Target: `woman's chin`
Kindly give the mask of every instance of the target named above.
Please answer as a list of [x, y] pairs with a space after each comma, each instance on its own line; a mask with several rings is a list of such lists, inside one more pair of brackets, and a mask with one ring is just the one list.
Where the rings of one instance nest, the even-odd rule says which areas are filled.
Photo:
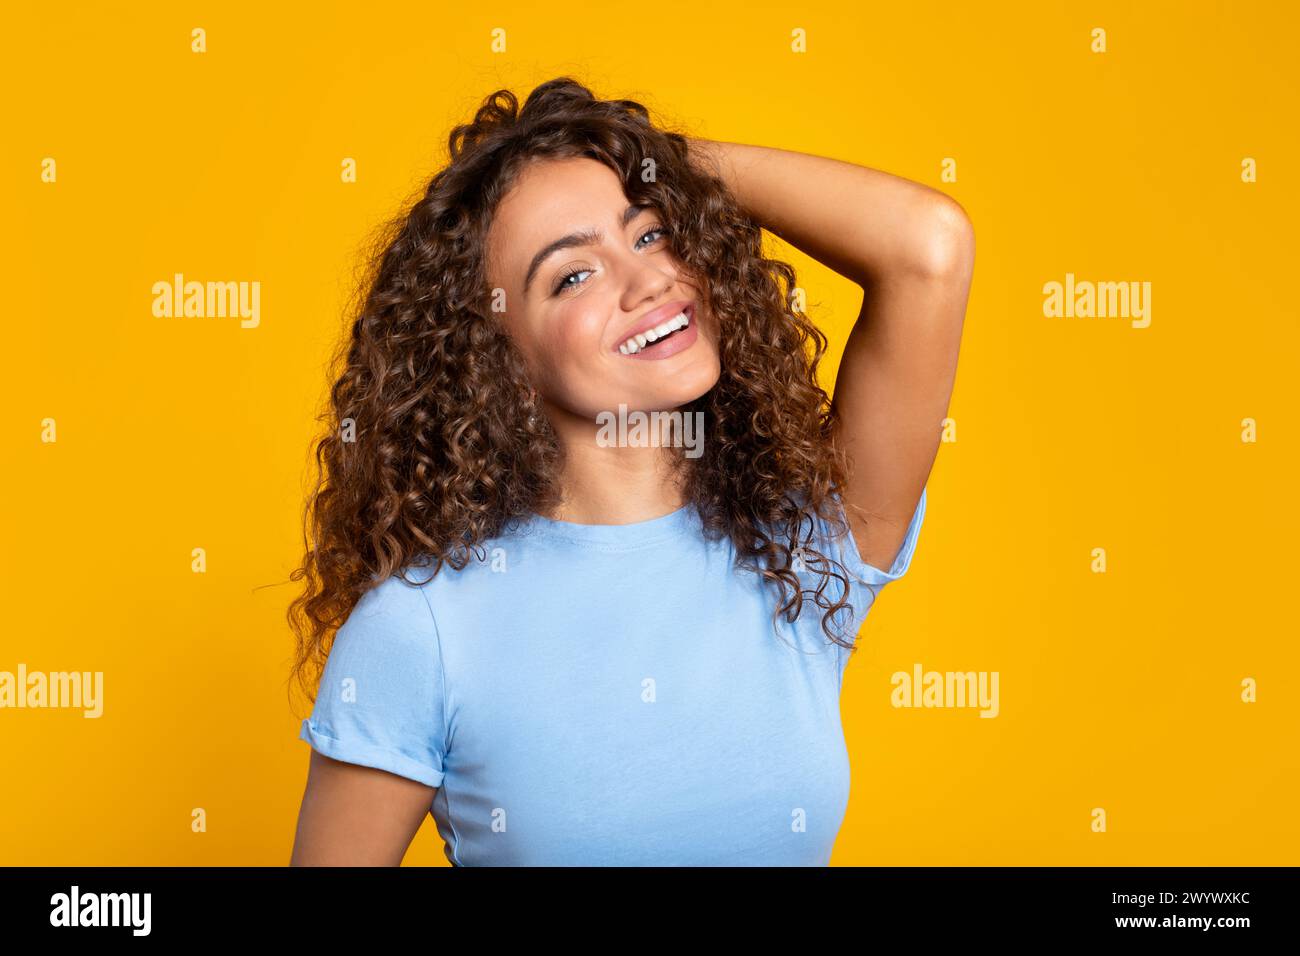
[[702, 379], [695, 383], [680, 382], [674, 383], [675, 387], [660, 393], [645, 396], [643, 409], [667, 410], [680, 409], [689, 405], [708, 393], [717, 382], [717, 376], [707, 379]]

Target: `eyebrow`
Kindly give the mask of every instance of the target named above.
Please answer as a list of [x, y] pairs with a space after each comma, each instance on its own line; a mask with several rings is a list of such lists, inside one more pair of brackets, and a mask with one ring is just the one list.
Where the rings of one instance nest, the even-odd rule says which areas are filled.
[[[523, 288], [526, 296], [531, 283], [542, 263], [552, 254], [567, 248], [596, 245], [602, 242], [604, 238], [603, 232], [598, 229], [589, 228], [563, 236], [542, 248], [533, 258], [528, 269]], [[643, 211], [652, 208], [648, 205], [632, 203], [623, 211], [621, 225], [624, 228]]]

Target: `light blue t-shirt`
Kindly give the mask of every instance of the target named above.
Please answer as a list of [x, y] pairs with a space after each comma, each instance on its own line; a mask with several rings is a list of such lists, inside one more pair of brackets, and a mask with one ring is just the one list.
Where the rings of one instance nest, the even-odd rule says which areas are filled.
[[[707, 866], [827, 865], [847, 806], [851, 777], [839, 709], [839, 691], [848, 654], [820, 631], [821, 610], [809, 598], [797, 623], [772, 622], [776, 591], [752, 572], [737, 571], [730, 540], [706, 541], [693, 505], [667, 515], [629, 525], [582, 525], [537, 517], [484, 544], [482, 555], [458, 572], [447, 567], [421, 587], [430, 570], [417, 562], [364, 595], [335, 636], [311, 717], [303, 720], [300, 736], [325, 756], [394, 773], [438, 788], [430, 808], [454, 865]], [[887, 572], [862, 562], [851, 537], [828, 541], [826, 523], [816, 525], [821, 548], [876, 590], [903, 575], [910, 564], [926, 506], [923, 490], [896, 559]], [[855, 636], [871, 605], [871, 590], [854, 583], [845, 633]], [[805, 570], [805, 587], [817, 579]]]

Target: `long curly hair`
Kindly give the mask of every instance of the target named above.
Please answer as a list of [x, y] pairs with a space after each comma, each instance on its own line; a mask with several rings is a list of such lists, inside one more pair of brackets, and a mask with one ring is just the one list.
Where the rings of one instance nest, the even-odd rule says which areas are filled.
[[464, 567], [483, 542], [502, 533], [507, 524], [557, 503], [563, 453], [543, 414], [537, 415], [524, 359], [489, 307], [485, 241], [495, 208], [526, 164], [542, 158], [590, 157], [617, 173], [629, 201], [649, 204], [667, 221], [668, 242], [685, 273], [695, 278], [720, 330], [720, 379], [684, 411], [704, 411], [709, 437], [699, 458], [676, 461], [681, 485], [712, 539], [730, 537], [739, 567], [759, 573], [776, 592], [774, 615], [795, 622], [809, 599], [823, 610], [821, 628], [836, 644], [853, 649], [834, 617], [851, 610], [849, 575], [814, 542], [814, 514], [842, 535], [848, 528], [832, 497], [847, 473], [845, 456], [832, 440], [833, 408], [816, 375], [828, 340], [791, 302], [797, 279], [790, 264], [763, 255], [761, 227], [745, 214], [720, 177], [689, 161], [687, 136], [652, 124], [647, 108], [629, 99], [601, 100], [568, 76], [535, 87], [523, 106], [504, 88], [487, 97], [471, 121], [449, 133], [449, 163], [432, 177], [420, 198], [382, 228], [349, 311], [351, 331], [334, 356], [324, 434], [315, 442], [316, 480], [303, 517], [304, 560], [289, 578], [308, 583], [287, 612], [297, 643], [293, 673], [313, 700], [334, 635], [364, 593], [420, 558], [432, 558], [433, 573]]

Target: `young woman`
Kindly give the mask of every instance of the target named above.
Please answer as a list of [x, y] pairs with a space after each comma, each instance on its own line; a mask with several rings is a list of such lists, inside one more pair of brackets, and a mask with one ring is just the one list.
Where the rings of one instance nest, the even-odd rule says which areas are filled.
[[[300, 734], [314, 748], [291, 861], [296, 865], [398, 865], [426, 814], [432, 813], [453, 865], [826, 865], [847, 804], [850, 774], [838, 706], [843, 670], [875, 593], [907, 571], [926, 509], [925, 490], [951, 393], [973, 264], [973, 229], [959, 204], [931, 188], [877, 171], [799, 152], [697, 140], [653, 126], [641, 104], [597, 99], [579, 83], [563, 77], [536, 88], [520, 111], [510, 91], [498, 91], [450, 139], [451, 160], [381, 243], [334, 386], [300, 579], [309, 584], [289, 612], [299, 637], [295, 674], [318, 693]], [[865, 304], [844, 350], [833, 405], [815, 375], [828, 340], [805, 316], [792, 268], [763, 254], [763, 227], [865, 287]]]

